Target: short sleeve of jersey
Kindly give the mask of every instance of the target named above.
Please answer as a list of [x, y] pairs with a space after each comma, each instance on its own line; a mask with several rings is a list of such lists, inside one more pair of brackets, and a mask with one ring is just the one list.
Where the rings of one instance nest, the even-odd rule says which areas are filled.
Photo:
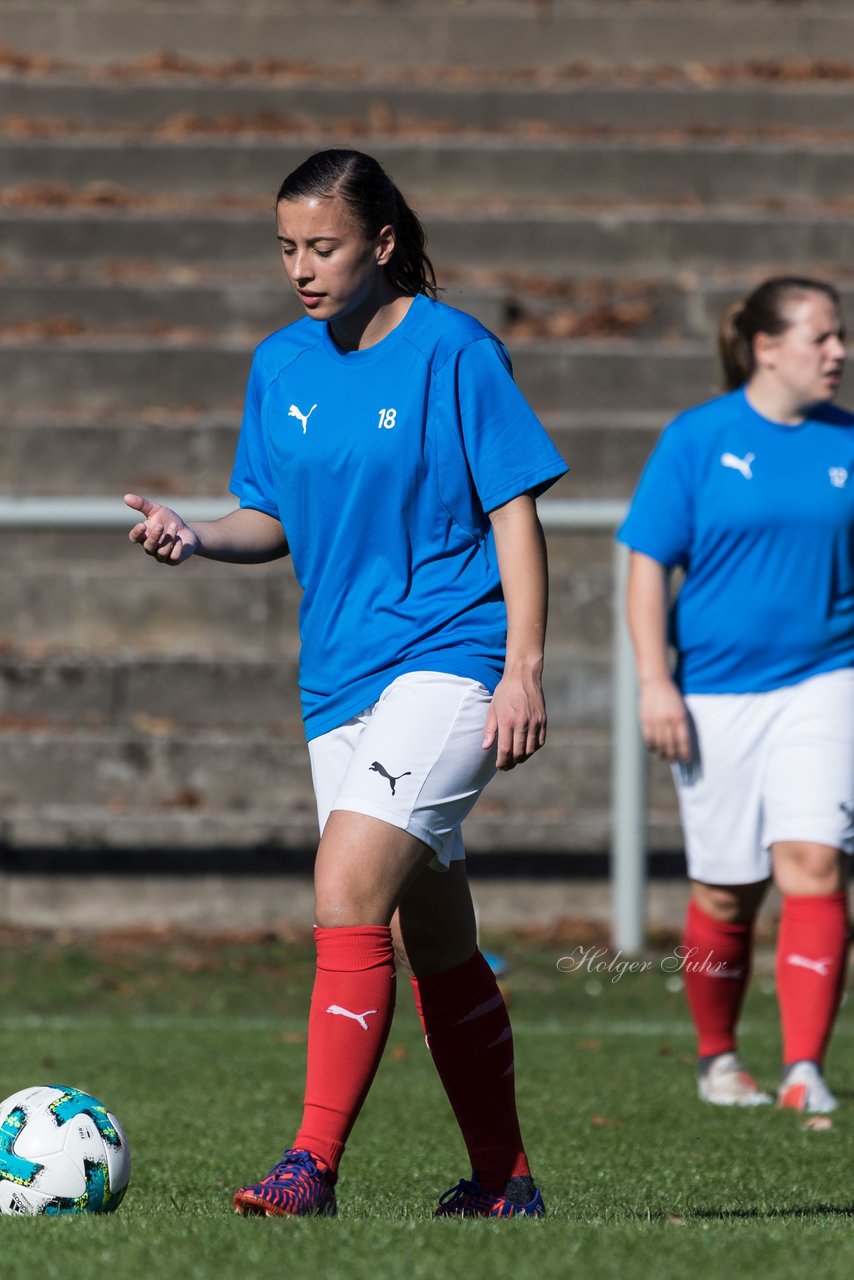
[[569, 469], [566, 463], [515, 383], [508, 353], [498, 341], [489, 336], [469, 343], [458, 351], [454, 360], [455, 396], [466, 457], [481, 507], [487, 513], [527, 491], [538, 497]]
[[259, 356], [256, 351], [248, 381], [243, 417], [229, 489], [239, 500], [241, 508], [255, 509], [278, 519], [280, 514], [275, 497], [275, 491], [262, 424], [261, 412], [263, 393]]
[[694, 481], [696, 462], [692, 446], [694, 432], [683, 422], [678, 418], [665, 429], [644, 468], [625, 519], [617, 532], [617, 540], [670, 568], [687, 563], [693, 537], [695, 500]]

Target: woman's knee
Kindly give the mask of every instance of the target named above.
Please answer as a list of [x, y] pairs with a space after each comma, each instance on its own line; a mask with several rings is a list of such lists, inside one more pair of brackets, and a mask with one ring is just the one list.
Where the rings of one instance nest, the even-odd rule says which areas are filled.
[[829, 845], [803, 841], [777, 842], [772, 848], [775, 884], [782, 894], [792, 896], [818, 896], [840, 892], [845, 888], [847, 879], [847, 856], [839, 850]]
[[445, 971], [465, 962], [477, 948], [477, 925], [463, 862], [453, 863], [448, 872], [437, 872], [427, 867], [403, 898], [392, 922], [392, 934], [397, 956], [401, 965], [413, 976], [424, 976]]
[[695, 881], [692, 888], [692, 896], [697, 905], [704, 913], [720, 923], [749, 923], [755, 917], [767, 889], [768, 881], [754, 883], [743, 885], [716, 885]]
[[384, 821], [362, 814], [336, 810], [330, 816], [323, 833], [317, 855], [314, 874], [316, 923], [322, 927], [339, 927], [369, 925], [388, 925], [398, 904], [413, 882], [418, 879], [426, 862], [432, 855], [430, 849], [410, 833]]
[[474, 953], [477, 947], [477, 937], [467, 931], [452, 933], [414, 935], [410, 932], [404, 937], [397, 929], [392, 921], [392, 936], [396, 959], [401, 968], [412, 977], [423, 977], [444, 972], [465, 963]]

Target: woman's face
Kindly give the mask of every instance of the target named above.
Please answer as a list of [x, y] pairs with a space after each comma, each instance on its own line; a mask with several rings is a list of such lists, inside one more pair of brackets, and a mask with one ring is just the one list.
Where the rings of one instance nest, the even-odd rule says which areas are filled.
[[785, 309], [789, 324], [784, 333], [777, 335], [757, 334], [755, 351], [758, 369], [772, 376], [791, 396], [793, 403], [804, 406], [832, 400], [837, 392], [846, 360], [845, 333], [839, 311], [824, 293], [811, 292], [796, 297]]
[[340, 196], [310, 197], [280, 201], [276, 209], [277, 232], [286, 274], [306, 313], [316, 320], [332, 321], [375, 306], [381, 299], [386, 282], [384, 267], [394, 251], [394, 232], [390, 226], [383, 228], [376, 238], [368, 240]]

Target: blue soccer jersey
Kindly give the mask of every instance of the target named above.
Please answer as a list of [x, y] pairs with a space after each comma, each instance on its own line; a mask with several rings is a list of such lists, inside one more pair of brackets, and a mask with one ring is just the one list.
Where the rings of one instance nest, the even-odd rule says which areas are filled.
[[854, 665], [854, 416], [830, 405], [820, 407], [799, 426], [786, 426], [760, 416], [741, 389], [688, 411], [667, 426], [646, 466], [618, 539], [666, 566], [684, 568], [686, 576], [671, 614], [671, 640], [678, 653], [676, 677], [684, 693], [757, 693], [798, 682], [814, 674]]
[[281, 519], [303, 595], [300, 613], [300, 684], [307, 737], [329, 731], [372, 703], [395, 677], [411, 670], [430, 670], [475, 678], [492, 690], [503, 672], [507, 622], [488, 512], [525, 492], [542, 493], [568, 468], [513, 381], [509, 359], [502, 345], [472, 317], [418, 294], [401, 323], [380, 342], [364, 350], [344, 353], [334, 344], [327, 325], [306, 318], [270, 336], [255, 351], [231, 487], [241, 504]]

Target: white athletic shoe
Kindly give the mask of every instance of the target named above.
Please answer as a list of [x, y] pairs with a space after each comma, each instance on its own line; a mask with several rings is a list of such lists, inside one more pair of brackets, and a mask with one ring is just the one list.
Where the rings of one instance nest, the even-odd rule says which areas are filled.
[[793, 1065], [786, 1073], [780, 1087], [778, 1102], [778, 1106], [812, 1114], [825, 1114], [836, 1110], [839, 1104], [828, 1088], [818, 1065], [811, 1061], [803, 1061]]
[[772, 1097], [760, 1089], [747, 1071], [736, 1053], [727, 1052], [717, 1056], [698, 1080], [698, 1095], [701, 1100], [720, 1106], [754, 1107], [773, 1103]]

